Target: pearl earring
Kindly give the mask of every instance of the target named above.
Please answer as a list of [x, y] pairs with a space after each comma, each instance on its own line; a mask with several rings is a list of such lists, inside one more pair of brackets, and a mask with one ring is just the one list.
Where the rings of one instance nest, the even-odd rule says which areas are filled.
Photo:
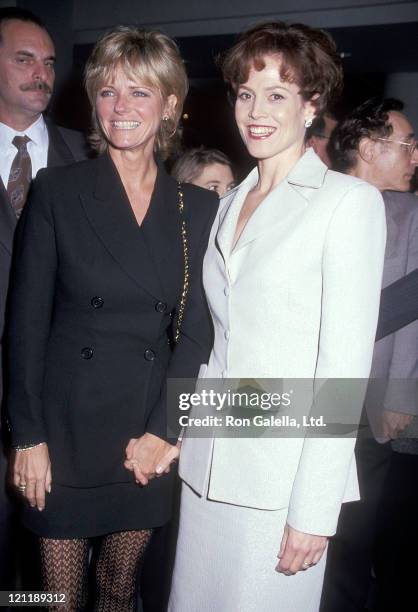
[[307, 128], [311, 127], [313, 122], [312, 118], [310, 118], [305, 120], [305, 128]]
[[166, 115], [163, 116], [163, 121], [168, 121], [169, 117]]

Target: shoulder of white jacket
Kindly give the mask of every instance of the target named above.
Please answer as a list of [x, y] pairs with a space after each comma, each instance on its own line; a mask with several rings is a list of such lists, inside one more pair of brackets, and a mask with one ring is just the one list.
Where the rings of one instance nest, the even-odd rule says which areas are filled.
[[357, 196], [359, 195], [359, 190], [363, 196], [380, 201], [383, 206], [383, 200], [381, 192], [372, 184], [358, 178], [331, 170], [326, 174], [325, 186], [332, 191], [335, 195], [339, 194], [343, 196], [354, 190]]
[[357, 186], [364, 185], [369, 187], [375, 189], [371, 184], [363, 180], [353, 176], [332, 170], [328, 170], [326, 177], [325, 182], [329, 184], [337, 185], [343, 188], [349, 189]]

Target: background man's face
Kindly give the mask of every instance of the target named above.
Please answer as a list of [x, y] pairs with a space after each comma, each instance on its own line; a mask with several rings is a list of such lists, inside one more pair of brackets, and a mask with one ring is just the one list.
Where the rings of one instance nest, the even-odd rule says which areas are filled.
[[52, 93], [55, 76], [54, 69], [55, 53], [54, 46], [50, 37], [46, 31], [35, 24], [16, 20], [5, 21], [2, 27], [0, 49], [0, 121], [11, 125], [15, 119], [27, 119], [29, 125], [46, 109]]
[[313, 148], [315, 152], [325, 164], [329, 167], [331, 167], [331, 161], [329, 157], [327, 149], [330, 137], [333, 131], [337, 124], [337, 121], [325, 114], [324, 118], [325, 128], [323, 134], [313, 134], [309, 140], [307, 144]]
[[[407, 191], [410, 189], [411, 181], [415, 168], [418, 163], [418, 153], [416, 149], [412, 157], [408, 147], [397, 142], [377, 141], [377, 153], [374, 163], [375, 184], [381, 190]], [[404, 114], [396, 111], [389, 112], [389, 121], [394, 131], [387, 137], [390, 141], [413, 142], [414, 138], [413, 129], [410, 123]]]

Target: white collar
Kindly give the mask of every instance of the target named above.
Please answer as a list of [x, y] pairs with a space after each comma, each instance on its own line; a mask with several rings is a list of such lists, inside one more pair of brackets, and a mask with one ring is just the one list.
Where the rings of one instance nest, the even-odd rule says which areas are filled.
[[29, 126], [26, 130], [20, 132], [3, 123], [0, 122], [0, 147], [2, 150], [6, 150], [12, 142], [13, 138], [17, 135], [19, 136], [26, 135], [30, 138], [34, 145], [44, 148], [48, 146], [48, 133], [44, 118], [41, 114], [34, 123]]
[[[329, 169], [316, 154], [312, 148], [308, 148], [283, 180], [296, 189], [307, 187], [307, 188], [316, 189], [320, 188], [324, 182], [325, 176]], [[219, 212], [228, 206], [237, 193], [246, 194], [257, 185], [259, 178], [258, 166], [255, 166], [243, 181], [225, 194], [220, 201]], [[277, 189], [278, 185], [273, 190]]]
[[[322, 186], [328, 168], [316, 154], [312, 148], [308, 148], [288, 174], [284, 180], [291, 184], [299, 186], [314, 188], [318, 188]], [[233, 189], [237, 189], [243, 185], [249, 186], [250, 189], [256, 185], [259, 177], [258, 169], [256, 166], [244, 180], [241, 184]]]

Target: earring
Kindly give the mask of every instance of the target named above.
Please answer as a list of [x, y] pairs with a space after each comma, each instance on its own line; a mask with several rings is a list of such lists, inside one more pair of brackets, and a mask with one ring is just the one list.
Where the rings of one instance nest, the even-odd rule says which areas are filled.
[[168, 121], [169, 117], [166, 115], [164, 115], [162, 119], [164, 120], [162, 121]]
[[313, 122], [312, 118], [310, 118], [305, 120], [305, 128], [307, 128], [311, 127]]

